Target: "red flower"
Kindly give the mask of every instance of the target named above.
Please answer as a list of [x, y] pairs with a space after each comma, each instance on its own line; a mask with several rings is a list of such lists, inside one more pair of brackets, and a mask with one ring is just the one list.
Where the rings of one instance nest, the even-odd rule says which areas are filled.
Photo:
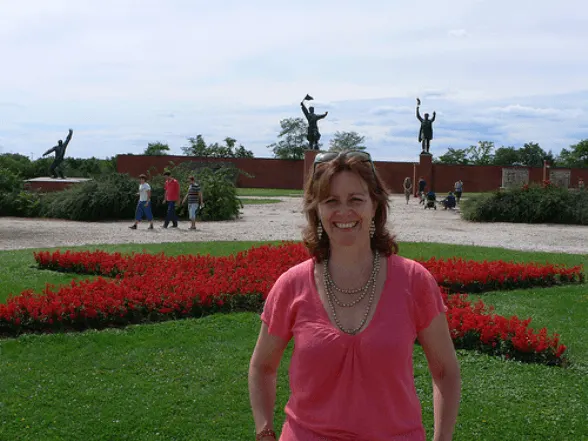
[[[47, 285], [40, 295], [28, 290], [0, 305], [0, 333], [12, 335], [21, 332], [79, 329], [142, 321], [149, 321], [201, 315], [205, 313], [240, 309], [259, 310], [274, 282], [286, 270], [310, 257], [302, 243], [285, 242], [278, 246], [265, 245], [224, 257], [194, 255], [172, 256], [135, 253], [124, 255], [117, 253], [109, 254], [102, 251], [64, 252], [57, 251], [33, 253], [40, 268], [99, 275], [95, 280], [74, 281], [62, 287]], [[508, 319], [494, 313], [494, 308], [486, 305], [480, 300], [472, 304], [465, 292], [473, 292], [583, 282], [583, 268], [548, 264], [523, 264], [499, 261], [485, 262], [468, 261], [458, 258], [442, 259], [433, 258], [421, 262], [433, 275], [439, 284], [444, 301], [448, 307], [447, 320], [456, 347], [472, 349], [526, 361], [560, 364], [565, 360], [566, 346], [559, 344], [559, 335], [549, 336], [545, 328], [537, 332], [529, 328], [532, 319], [521, 320], [516, 316]]]

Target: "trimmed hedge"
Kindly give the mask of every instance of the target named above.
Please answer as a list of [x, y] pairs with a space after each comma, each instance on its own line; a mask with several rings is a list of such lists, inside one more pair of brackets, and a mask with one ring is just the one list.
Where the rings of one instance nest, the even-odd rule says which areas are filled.
[[[58, 218], [78, 221], [133, 220], [138, 199], [137, 193], [139, 184], [138, 180], [130, 177], [126, 174], [108, 173], [97, 178], [71, 187], [63, 191], [50, 193], [27, 192], [18, 187], [12, 190], [0, 191], [0, 216], [35, 217]], [[241, 206], [233, 183], [235, 171], [222, 168], [217, 170], [202, 168], [196, 172], [179, 166], [172, 169], [172, 174], [180, 182], [181, 198], [185, 196], [188, 185], [187, 176], [194, 173], [200, 182], [204, 195], [205, 206], [201, 213], [202, 220], [231, 220], [237, 217]], [[155, 218], [164, 218], [168, 206], [163, 203], [164, 191], [164, 179], [162, 175], [149, 180], [152, 190], [152, 210]], [[187, 205], [176, 204], [178, 215], [183, 217], [187, 216]]]
[[471, 197], [461, 203], [462, 219], [477, 222], [545, 223], [566, 224], [588, 225], [588, 190], [570, 190], [547, 184], [541, 185], [533, 184], [528, 186]]

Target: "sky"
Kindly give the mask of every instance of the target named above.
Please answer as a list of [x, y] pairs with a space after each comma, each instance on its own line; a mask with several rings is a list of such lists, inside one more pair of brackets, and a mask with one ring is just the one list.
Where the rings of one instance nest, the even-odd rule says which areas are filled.
[[436, 0], [326, 0], [281, 2], [265, 0], [236, 1], [164, 0], [0, 0], [0, 153], [20, 153], [36, 159], [73, 129], [74, 135], [66, 156], [104, 158], [126, 153], [141, 154], [149, 142], [167, 142], [175, 155], [188, 143], [187, 138], [202, 134], [207, 143], [220, 142], [229, 135], [259, 157], [273, 157], [267, 145], [277, 141], [282, 118], [302, 117], [299, 103], [308, 92], [318, 113], [330, 112], [319, 125], [325, 147], [336, 131], [355, 131], [364, 136], [368, 150], [376, 160], [416, 161], [421, 150], [418, 140], [419, 123], [415, 116], [416, 97], [422, 99], [421, 112], [437, 112], [430, 152], [437, 156], [451, 148], [465, 148], [483, 139], [496, 145], [521, 147], [525, 142], [538, 142], [544, 150], [556, 153], [588, 137], [588, 4], [580, 0]]

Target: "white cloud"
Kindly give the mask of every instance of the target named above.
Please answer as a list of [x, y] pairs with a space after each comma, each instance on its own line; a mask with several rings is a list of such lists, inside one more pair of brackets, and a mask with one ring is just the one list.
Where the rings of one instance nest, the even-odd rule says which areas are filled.
[[468, 36], [468, 32], [464, 29], [455, 29], [448, 31], [448, 35], [453, 37], [462, 38]]

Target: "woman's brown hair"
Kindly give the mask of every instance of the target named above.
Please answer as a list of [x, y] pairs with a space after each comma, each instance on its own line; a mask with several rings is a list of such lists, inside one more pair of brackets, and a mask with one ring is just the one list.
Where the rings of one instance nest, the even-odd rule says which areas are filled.
[[329, 195], [332, 178], [337, 174], [343, 171], [349, 171], [357, 174], [367, 185], [370, 197], [376, 205], [376, 210], [374, 219], [375, 227], [375, 232], [371, 242], [371, 248], [386, 256], [398, 253], [398, 245], [386, 226], [389, 204], [389, 193], [380, 177], [371, 163], [356, 156], [339, 155], [338, 157], [328, 162], [315, 164], [314, 173], [310, 173], [305, 185], [304, 191], [303, 210], [308, 222], [303, 231], [303, 242], [313, 257], [319, 262], [328, 257], [330, 250], [330, 243], [325, 231], [319, 240], [317, 229], [319, 223], [318, 208], [318, 203]]

